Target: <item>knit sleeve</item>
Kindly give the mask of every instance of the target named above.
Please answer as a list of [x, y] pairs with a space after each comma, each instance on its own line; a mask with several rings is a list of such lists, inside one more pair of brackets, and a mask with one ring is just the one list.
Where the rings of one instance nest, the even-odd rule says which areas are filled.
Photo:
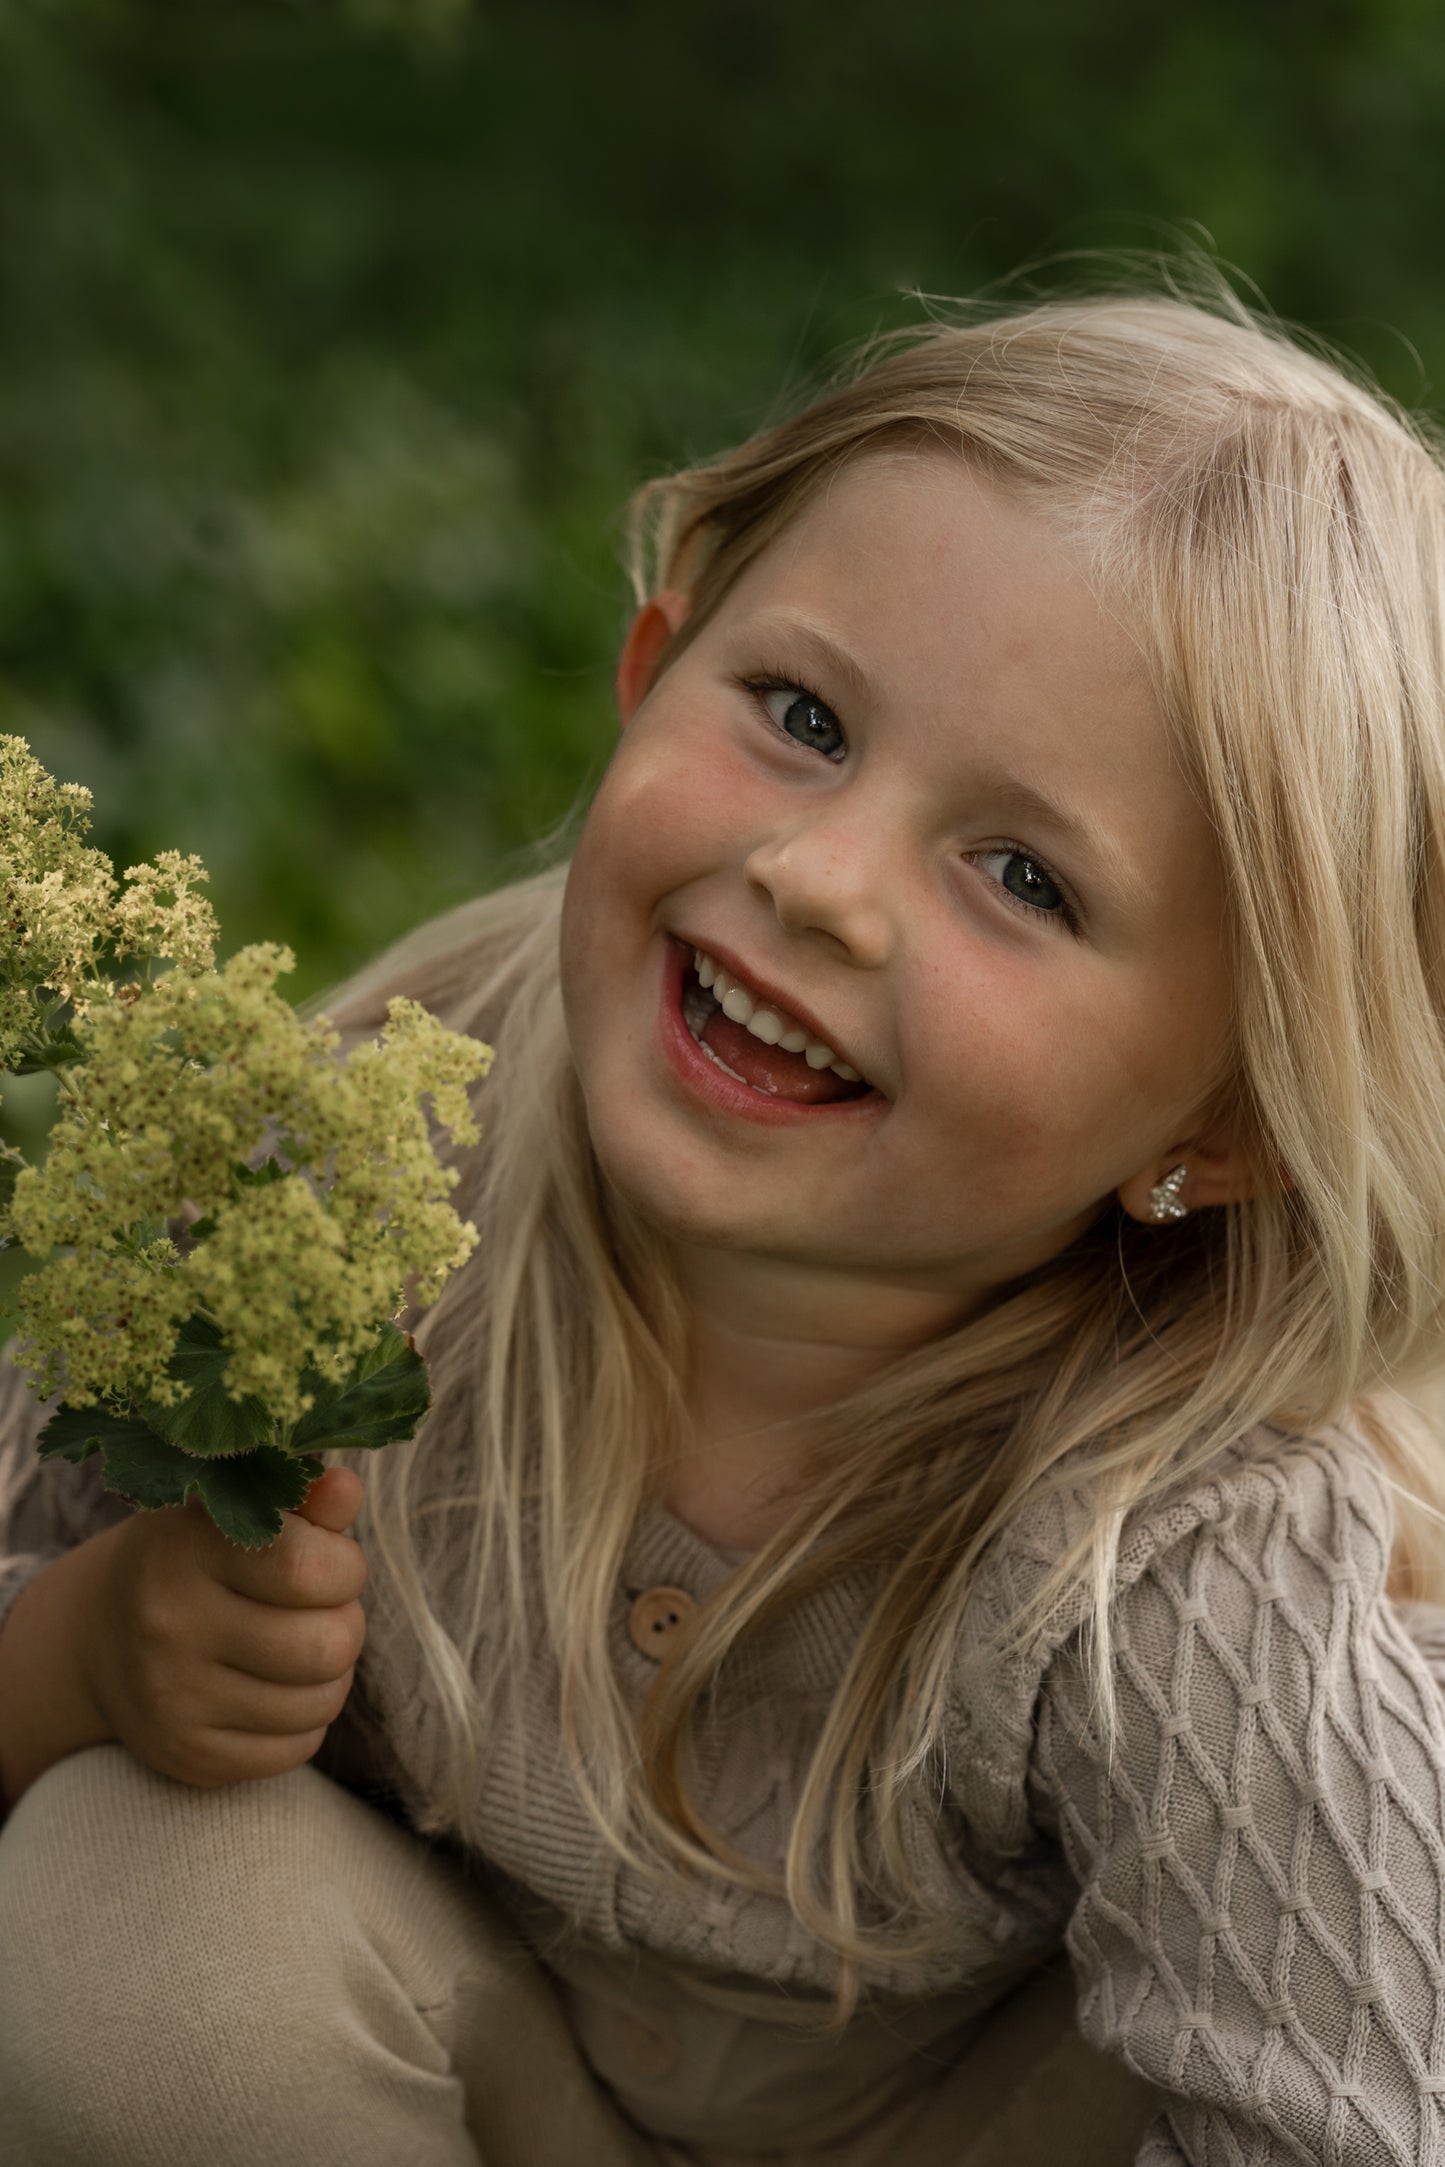
[[99, 1456], [79, 1466], [62, 1459], [40, 1460], [35, 1444], [54, 1403], [40, 1404], [12, 1363], [0, 1352], [0, 1628], [23, 1588], [62, 1553], [125, 1517], [133, 1510], [125, 1500], [103, 1488]]
[[1036, 1821], [1060, 1840], [1077, 1892], [1066, 1931], [1082, 2034], [1170, 2096], [1138, 2155], [1139, 2167], [1383, 2167], [1445, 2158], [1445, 1695], [1384, 1589], [1392, 1530], [1388, 1496], [1357, 1443], [1335, 1445], [1303, 1440], [1277, 1464], [1257, 1466], [1222, 1513], [1158, 1554], [1116, 1601], [1114, 1667], [1122, 1731], [1111, 1769], [1090, 1700], [1077, 1632], [1054, 1653], [1038, 1700], [1029, 1784]]

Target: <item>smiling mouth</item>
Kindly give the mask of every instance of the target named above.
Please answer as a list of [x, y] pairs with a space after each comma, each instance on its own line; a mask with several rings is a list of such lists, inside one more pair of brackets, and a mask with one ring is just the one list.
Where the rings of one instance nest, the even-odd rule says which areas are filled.
[[767, 1043], [727, 1016], [710, 989], [703, 986], [691, 959], [684, 970], [681, 1000], [682, 1019], [705, 1054], [735, 1080], [766, 1096], [803, 1105], [830, 1105], [868, 1097], [873, 1090], [866, 1080], [848, 1081], [830, 1067], [811, 1067], [802, 1053], [785, 1052], [780, 1045]]

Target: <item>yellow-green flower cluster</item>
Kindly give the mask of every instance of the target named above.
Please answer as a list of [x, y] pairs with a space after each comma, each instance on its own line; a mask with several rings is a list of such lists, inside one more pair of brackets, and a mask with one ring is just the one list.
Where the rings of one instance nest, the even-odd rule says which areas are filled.
[[91, 971], [109, 930], [116, 883], [109, 859], [79, 840], [89, 826], [90, 793], [79, 785], [59, 785], [30, 753], [22, 738], [0, 735], [0, 1066], [10, 1066], [38, 1020], [32, 988], [46, 986], [68, 999], [77, 981]]
[[183, 1280], [173, 1267], [179, 1260], [175, 1247], [163, 1237], [129, 1251], [116, 1244], [56, 1257], [22, 1283], [18, 1299], [28, 1346], [14, 1350], [14, 1359], [45, 1397], [74, 1377], [83, 1381], [79, 1390], [66, 1393], [75, 1404], [91, 1405], [104, 1394], [123, 1399], [169, 1358], [179, 1324], [189, 1307]]
[[42, 1016], [36, 995], [44, 988], [79, 1014], [112, 990], [102, 968], [108, 952], [145, 959], [168, 958], [195, 970], [206, 970], [214, 959], [216, 924], [210, 905], [194, 891], [208, 877], [197, 858], [166, 851], [153, 864], [128, 868], [123, 891], [105, 854], [84, 844], [92, 793], [79, 785], [57, 783], [17, 735], [0, 735], [0, 1069], [13, 1068], [27, 1055]]
[[[0, 1226], [46, 1262], [20, 1285], [20, 1322], [30, 1345], [20, 1358], [42, 1394], [61, 1388], [71, 1405], [129, 1392], [174, 1404], [178, 1392], [164, 1376], [180, 1320], [198, 1310], [218, 1325], [230, 1354], [225, 1386], [234, 1398], [256, 1393], [286, 1423], [311, 1404], [299, 1381], [306, 1366], [338, 1383], [404, 1298], [429, 1300], [478, 1239], [446, 1201], [458, 1175], [437, 1160], [423, 1100], [460, 1145], [477, 1140], [466, 1086], [488, 1070], [491, 1049], [447, 1031], [417, 1003], [394, 1001], [380, 1039], [340, 1059], [338, 1035], [325, 1020], [302, 1022], [274, 982], [294, 965], [289, 950], [268, 945], [243, 949], [220, 970], [203, 969], [208, 931], [189, 886], [195, 861], [159, 860], [152, 879], [134, 875], [128, 923], [138, 939], [192, 940], [184, 960], [153, 984], [126, 986], [88, 1012], [83, 1059], [65, 1072], [68, 1089], [43, 1167], [23, 1170]], [[210, 1229], [182, 1257], [163, 1230], [190, 1206]], [[256, 1180], [256, 1163], [270, 1148], [275, 1178]]]
[[153, 862], [127, 868], [124, 878], [129, 885], [117, 899], [113, 912], [112, 937], [121, 955], [164, 958], [196, 973], [208, 970], [213, 965], [218, 928], [211, 905], [194, 890], [209, 877], [197, 856], [162, 850]]

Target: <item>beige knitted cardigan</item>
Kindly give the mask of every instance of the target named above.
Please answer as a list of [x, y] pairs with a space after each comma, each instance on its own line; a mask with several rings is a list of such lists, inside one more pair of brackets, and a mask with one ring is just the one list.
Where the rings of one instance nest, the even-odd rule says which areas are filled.
[[[1077, 1635], [1083, 1599], [1058, 1614], [1027, 1660], [999, 1668], [952, 1707], [944, 1782], [921, 1783], [906, 1840], [949, 1936], [941, 1955], [876, 1977], [868, 2003], [891, 2014], [890, 2037], [936, 2038], [995, 2001], [1055, 1950], [1068, 1950], [1084, 2037], [1161, 2088], [1169, 2103], [1146, 2134], [1139, 2167], [1292, 2162], [1348, 2167], [1445, 2162], [1445, 1631], [1445, 1611], [1393, 1605], [1384, 1592], [1393, 1523], [1392, 1499], [1367, 1446], [1342, 1430], [1307, 1439], [1266, 1429], [1245, 1439], [1197, 1483], [1125, 1529], [1114, 1618], [1123, 1745], [1110, 1775], [1089, 1718]], [[469, 1821], [455, 1839], [511, 1892], [519, 1920], [550, 1941], [564, 1984], [585, 1962], [636, 1959], [675, 1975], [806, 2000], [832, 1988], [833, 1962], [778, 1900], [734, 1888], [660, 1890], [619, 1863], [586, 1818], [557, 1736], [555, 1672], [544, 1653], [513, 1684]], [[812, 1740], [871, 1595], [862, 1576], [821, 1591], [758, 1641], [745, 1694], [702, 1727], [700, 1804], [750, 1855], [777, 1862]], [[354, 1699], [323, 1750], [322, 1765], [411, 1819], [437, 1778], [441, 1734], [413, 1647], [393, 1621], [373, 1610]], [[6, 1370], [0, 1389], [0, 1618], [25, 1581], [66, 1548], [126, 1512], [86, 1469], [34, 1458], [35, 1413]], [[706, 1598], [733, 1566], [669, 1514], [653, 1510], [636, 1527], [616, 1599], [614, 1661], [639, 1706], [655, 1671], [625, 1630], [632, 1596], [663, 1584]], [[969, 1616], [972, 1639], [1030, 1594], [1089, 1506], [1082, 1490], [1031, 1508], [983, 1562]], [[669, 2119], [669, 2093], [602, 2065], [632, 2113], [669, 2134], [687, 2135], [686, 2101]], [[874, 2099], [896, 2075], [862, 2052], [856, 2060]], [[518, 1806], [515, 1740], [529, 1738], [529, 1796]], [[833, 2123], [847, 2126], [850, 2056], [843, 2056]]]

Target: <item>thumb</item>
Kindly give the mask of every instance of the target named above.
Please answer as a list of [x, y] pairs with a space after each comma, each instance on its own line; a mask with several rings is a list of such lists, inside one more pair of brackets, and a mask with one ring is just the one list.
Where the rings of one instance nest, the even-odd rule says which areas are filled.
[[365, 1488], [361, 1479], [351, 1468], [331, 1467], [312, 1482], [302, 1503], [296, 1511], [313, 1524], [340, 1533], [349, 1529], [359, 1512], [365, 1496]]

